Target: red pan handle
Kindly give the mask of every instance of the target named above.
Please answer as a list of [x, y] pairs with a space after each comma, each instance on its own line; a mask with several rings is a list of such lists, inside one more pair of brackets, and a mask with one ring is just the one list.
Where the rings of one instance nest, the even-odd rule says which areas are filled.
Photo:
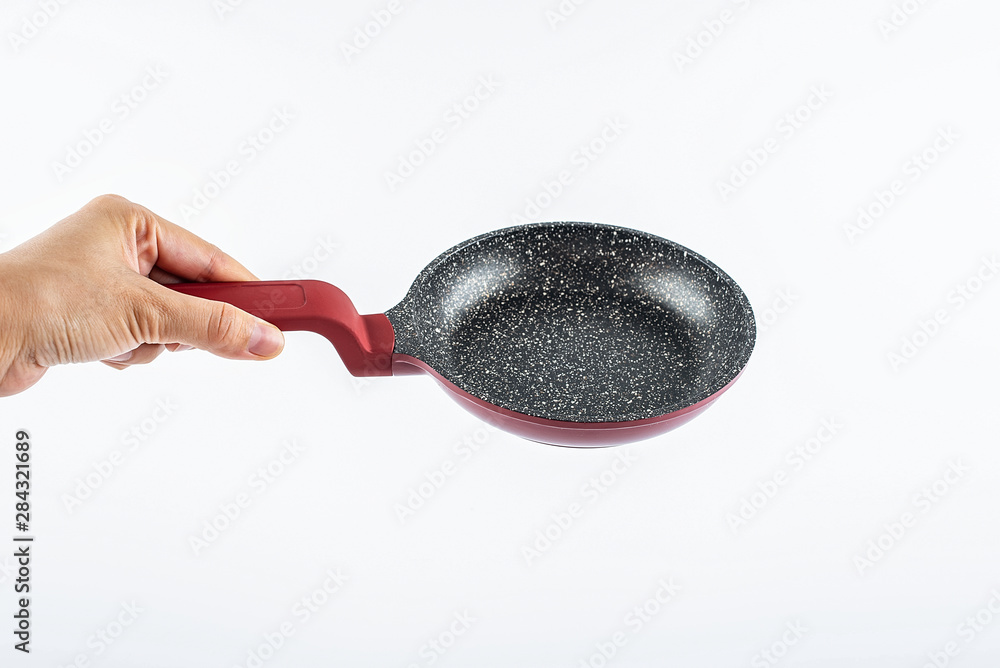
[[309, 331], [321, 334], [333, 343], [349, 372], [356, 376], [392, 376], [391, 361], [394, 344], [394, 331], [385, 314], [360, 315], [347, 295], [338, 288], [326, 282], [314, 280], [295, 281], [261, 281], [169, 284], [165, 286], [182, 293], [206, 299], [226, 302], [273, 324], [283, 331]]

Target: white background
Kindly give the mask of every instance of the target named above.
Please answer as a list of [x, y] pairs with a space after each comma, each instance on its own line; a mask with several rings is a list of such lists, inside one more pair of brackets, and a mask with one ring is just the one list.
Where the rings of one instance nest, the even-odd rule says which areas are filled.
[[[27, 658], [11, 650], [12, 559], [0, 556], [1, 665], [67, 666], [80, 654], [94, 666], [244, 666], [284, 621], [293, 634], [262, 666], [688, 666], [920, 667], [953, 641], [951, 666], [986, 667], [1000, 662], [1000, 597], [1000, 489], [997, 402], [998, 223], [999, 6], [987, 1], [894, 2], [585, 2], [563, 17], [558, 3], [410, 1], [350, 59], [343, 50], [388, 2], [247, 2], [222, 15], [210, 0], [70, 2], [46, 19], [37, 0], [4, 0], [1, 18], [0, 250], [10, 249], [106, 191], [121, 194], [217, 243], [263, 278], [310, 277], [340, 285], [365, 313], [395, 305], [424, 264], [460, 240], [525, 219], [610, 222], [663, 235], [708, 256], [740, 282], [754, 305], [761, 332], [744, 377], [704, 415], [675, 432], [622, 450], [555, 449], [487, 431], [422, 376], [352, 381], [330, 345], [314, 334], [292, 333], [279, 360], [241, 364], [187, 351], [120, 373], [97, 364], [52, 369], [36, 388], [0, 402], [0, 545], [12, 534], [14, 430], [30, 429], [34, 445], [34, 652]], [[253, 500], [215, 541], [196, 555], [189, 541], [242, 492]], [[331, 568], [350, 578], [305, 624], [292, 612], [297, 601], [321, 588]], [[445, 140], [394, 190], [385, 178], [440, 126]], [[263, 492], [249, 481], [288, 441], [303, 450]], [[240, 145], [267, 125], [277, 107], [294, 119], [248, 162]], [[449, 461], [455, 472], [402, 522], [397, 507]], [[68, 174], [54, 168], [107, 117], [113, 128]], [[234, 158], [242, 169], [193, 214], [183, 208]], [[584, 486], [625, 451], [635, 462], [602, 494]], [[461, 123], [446, 121], [447, 110], [476, 93], [481, 76], [498, 84]], [[109, 646], [96, 637], [133, 601], [143, 612]], [[578, 152], [615, 119], [626, 127], [590, 161]], [[531, 563], [523, 551], [547, 529], [556, 539]], [[544, 185], [565, 169], [572, 180], [556, 198], [546, 198]], [[83, 504], [66, 505], [89, 475], [97, 484]], [[447, 635], [456, 613], [476, 619], [458, 638]], [[552, 523], [575, 502], [583, 511], [565, 530]], [[727, 198], [719, 190], [737, 169], [750, 174]], [[680, 588], [671, 602], [655, 601], [661, 579]], [[855, 235], [859, 206], [882, 214]], [[630, 610], [647, 604], [654, 611], [638, 629]], [[877, 199], [898, 179], [899, 193], [885, 210]], [[763, 166], [744, 161], [776, 139]], [[147, 68], [161, 68], [160, 82], [141, 90]], [[121, 457], [109, 477], [94, 474], [117, 451]], [[913, 158], [927, 150], [934, 163], [914, 172]], [[122, 119], [120, 96], [143, 99]], [[426, 644], [442, 635], [451, 648], [439, 655]], [[145, 440], [131, 450], [125, 435], [136, 428]], [[486, 443], [467, 459], [462, 441]], [[954, 465], [963, 475], [932, 487]], [[805, 462], [793, 453], [809, 444], [815, 453]], [[908, 512], [913, 525], [888, 533]]]

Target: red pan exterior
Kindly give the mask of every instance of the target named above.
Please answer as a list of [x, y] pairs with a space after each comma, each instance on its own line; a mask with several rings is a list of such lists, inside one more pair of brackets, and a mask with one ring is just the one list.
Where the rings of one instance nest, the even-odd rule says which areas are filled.
[[411, 375], [418, 369], [430, 375], [464, 408], [481, 419], [501, 429], [526, 439], [552, 445], [583, 447], [602, 447], [618, 445], [646, 439], [663, 434], [686, 423], [705, 410], [742, 375], [742, 371], [732, 380], [714, 394], [691, 406], [660, 416], [633, 421], [590, 423], [550, 420], [519, 413], [493, 405], [464, 391], [418, 359], [408, 355], [392, 354], [392, 375]]

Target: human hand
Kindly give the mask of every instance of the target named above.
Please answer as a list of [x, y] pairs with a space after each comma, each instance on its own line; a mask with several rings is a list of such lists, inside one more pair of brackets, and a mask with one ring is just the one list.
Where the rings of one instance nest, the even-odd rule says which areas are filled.
[[152, 361], [165, 349], [199, 348], [230, 359], [270, 359], [281, 353], [285, 339], [278, 328], [229, 304], [183, 295], [161, 285], [183, 281], [230, 281], [257, 280], [254, 275], [234, 259], [192, 233], [119, 196], [105, 194], [42, 233], [0, 256], [0, 397], [19, 393], [37, 382], [51, 365], [101, 360], [118, 370]]

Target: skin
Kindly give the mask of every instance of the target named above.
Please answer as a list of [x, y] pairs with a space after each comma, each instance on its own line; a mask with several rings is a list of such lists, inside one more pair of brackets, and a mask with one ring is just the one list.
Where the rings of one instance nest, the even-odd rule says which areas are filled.
[[258, 280], [249, 270], [213, 245], [142, 207], [116, 195], [103, 195], [34, 238], [0, 256], [0, 397], [15, 394], [35, 385], [48, 368], [59, 364], [100, 361], [118, 370], [150, 362], [164, 351], [197, 348], [231, 359], [252, 360], [271, 359], [280, 353], [285, 342], [279, 329], [231, 305], [180, 294], [162, 286], [181, 281], [231, 281]]

